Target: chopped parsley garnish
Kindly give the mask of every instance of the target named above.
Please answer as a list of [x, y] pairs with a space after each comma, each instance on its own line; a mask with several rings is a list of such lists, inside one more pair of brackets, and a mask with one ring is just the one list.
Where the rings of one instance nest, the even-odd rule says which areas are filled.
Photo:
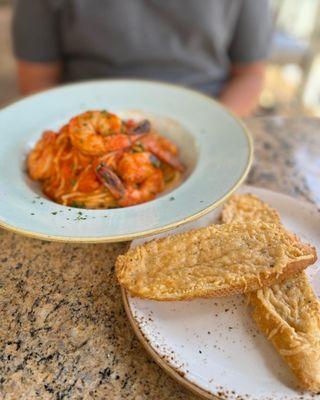
[[75, 218], [75, 222], [76, 221], [86, 220], [88, 218], [86, 216], [79, 215]]
[[137, 142], [132, 148], [132, 153], [140, 153], [144, 151], [144, 148], [142, 144]]
[[85, 208], [85, 204], [83, 202], [75, 201], [76, 200], [72, 201], [71, 206], [71, 207], [78, 208]]

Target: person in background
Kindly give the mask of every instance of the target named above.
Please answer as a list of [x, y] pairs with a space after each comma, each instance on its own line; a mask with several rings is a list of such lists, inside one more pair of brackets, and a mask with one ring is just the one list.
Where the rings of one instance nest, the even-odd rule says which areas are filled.
[[255, 109], [262, 87], [269, 44], [271, 27], [268, 0], [16, 0], [13, 22], [13, 38], [15, 55], [17, 59], [19, 89], [25, 95], [55, 86], [62, 82], [99, 78], [146, 78], [182, 84], [199, 90], [217, 98], [239, 116], [247, 116]]

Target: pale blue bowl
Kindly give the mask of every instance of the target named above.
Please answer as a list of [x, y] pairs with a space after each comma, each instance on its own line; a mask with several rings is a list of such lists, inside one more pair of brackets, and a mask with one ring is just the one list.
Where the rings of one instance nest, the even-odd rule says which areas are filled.
[[[0, 111], [0, 128], [1, 136], [0, 159], [0, 226], [22, 234], [41, 239], [71, 242], [102, 242], [123, 241], [165, 231], [200, 217], [220, 204], [240, 185], [248, 173], [252, 160], [252, 142], [248, 133], [240, 122], [218, 103], [212, 99], [195, 91], [174, 85], [157, 82], [137, 80], [102, 80], [68, 85], [31, 96]], [[25, 156], [45, 129], [58, 129], [73, 116], [88, 109], [106, 109], [126, 116], [131, 115], [146, 116], [150, 118], [160, 133], [171, 138], [179, 145], [182, 159], [188, 167], [181, 185], [169, 193], [164, 194], [152, 201], [132, 207], [106, 210], [81, 210], [56, 204], [43, 196], [37, 184], [29, 180], [24, 170]]]

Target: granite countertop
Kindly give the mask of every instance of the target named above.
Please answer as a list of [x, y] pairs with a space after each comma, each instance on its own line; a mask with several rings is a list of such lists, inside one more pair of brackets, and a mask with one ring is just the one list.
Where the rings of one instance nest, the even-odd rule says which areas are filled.
[[[103, 244], [77, 245], [43, 242], [0, 230], [0, 399], [133, 399], [137, 400], [148, 399], [194, 400], [198, 398], [187, 391], [165, 374], [146, 353], [134, 335], [126, 318], [114, 272], [114, 265], [117, 255], [125, 251], [128, 244]], [[315, 203], [320, 207], [320, 119], [285, 119], [277, 117], [254, 119], [246, 121], [253, 134], [255, 142], [255, 162], [246, 183], [283, 192]]]

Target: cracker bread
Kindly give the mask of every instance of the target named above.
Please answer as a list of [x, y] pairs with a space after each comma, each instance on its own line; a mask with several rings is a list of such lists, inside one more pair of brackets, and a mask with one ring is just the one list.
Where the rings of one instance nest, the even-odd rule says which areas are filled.
[[119, 282], [134, 295], [155, 300], [179, 300], [203, 297], [215, 297], [224, 296], [256, 290], [261, 287], [271, 285], [301, 271], [316, 260], [315, 249], [299, 241], [279, 224], [270, 224], [262, 222], [247, 222], [218, 225], [214, 225], [180, 234], [154, 240], [134, 249], [129, 250], [127, 254], [118, 257], [116, 265], [116, 271]]
[[[320, 392], [320, 303], [311, 286], [306, 274], [302, 272], [286, 281], [246, 294], [253, 309], [252, 315], [259, 328], [273, 344], [276, 349], [297, 377], [301, 387], [316, 392]], [[236, 221], [260, 220], [270, 222], [281, 223], [278, 213], [255, 196], [249, 195], [235, 195], [226, 203], [222, 212], [222, 221], [228, 223]]]

